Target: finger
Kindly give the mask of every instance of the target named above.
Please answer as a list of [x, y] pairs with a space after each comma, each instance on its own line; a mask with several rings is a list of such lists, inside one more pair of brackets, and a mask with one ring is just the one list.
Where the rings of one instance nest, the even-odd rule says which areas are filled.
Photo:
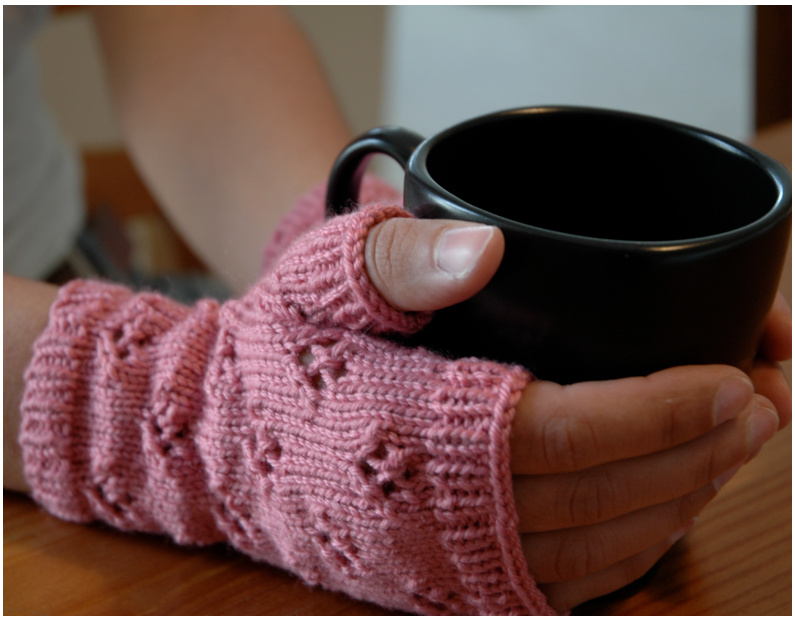
[[727, 422], [700, 438], [648, 456], [608, 463], [589, 470], [556, 475], [518, 476], [512, 480], [521, 533], [555, 530], [588, 525], [613, 519], [644, 508], [674, 500], [713, 482], [718, 489], [740, 465], [750, 459], [777, 432], [779, 421], [768, 400], [757, 396], [751, 406], [735, 420]]
[[780, 417], [780, 428], [788, 427], [792, 417], [792, 395], [790, 386], [779, 365], [764, 359], [758, 359], [751, 370], [750, 375], [757, 392], [771, 401]]
[[504, 250], [504, 239], [500, 230], [495, 227], [457, 221], [402, 219], [387, 220], [374, 227], [369, 234], [365, 251], [365, 261], [369, 276], [375, 287], [392, 306], [403, 311], [432, 311], [463, 301], [482, 289], [495, 273], [501, 261]]
[[585, 602], [618, 590], [636, 581], [651, 569], [670, 548], [690, 530], [693, 524], [689, 524], [678, 531], [662, 542], [607, 568], [572, 581], [544, 584], [539, 585], [540, 590], [544, 593], [550, 606], [562, 614]]
[[766, 320], [764, 333], [760, 348], [762, 355], [768, 359], [779, 362], [790, 359], [792, 355], [792, 319], [791, 310], [785, 298], [779, 293], [776, 298]]
[[588, 382], [565, 386], [543, 381], [531, 383], [525, 390], [517, 407], [510, 438], [512, 471], [516, 474], [551, 474], [586, 469], [603, 463], [645, 455], [673, 447], [702, 435], [721, 423], [735, 417], [750, 404], [754, 386], [747, 376], [735, 368], [716, 365], [672, 368], [644, 377], [598, 382]]
[[588, 526], [556, 531], [526, 534], [521, 537], [522, 546], [529, 569], [538, 583], [553, 583], [579, 579], [607, 568], [660, 543], [692, 521], [717, 493], [716, 487], [711, 483], [703, 488], [672, 501], [637, 511], [616, 519]]

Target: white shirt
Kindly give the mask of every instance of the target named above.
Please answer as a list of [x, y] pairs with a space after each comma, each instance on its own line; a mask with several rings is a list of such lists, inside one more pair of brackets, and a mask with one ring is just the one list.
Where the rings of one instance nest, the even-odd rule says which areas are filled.
[[33, 36], [47, 19], [51, 9], [41, 6], [4, 6], [4, 134], [4, 163], [3, 208], [4, 219], [3, 272], [30, 278], [44, 278], [53, 271], [69, 252], [83, 224], [85, 208], [82, 186], [82, 176], [77, 157], [64, 141], [40, 94], [31, 42]]

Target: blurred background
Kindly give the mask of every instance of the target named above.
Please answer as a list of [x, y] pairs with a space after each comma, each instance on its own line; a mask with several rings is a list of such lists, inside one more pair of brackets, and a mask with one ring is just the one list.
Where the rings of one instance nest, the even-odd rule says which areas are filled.
[[[791, 117], [791, 6], [322, 6], [291, 6], [292, 13], [313, 42], [354, 132], [361, 132], [379, 124], [398, 124], [427, 135], [474, 115], [525, 105], [566, 104], [609, 107], [659, 116], [700, 126], [746, 142], [761, 128]], [[88, 14], [78, 9], [59, 10], [36, 42], [45, 94], [65, 133], [85, 154], [89, 202], [112, 206], [125, 220], [140, 268], [151, 269], [196, 267], [195, 260], [161, 217], [124, 153], [109, 101], [96, 41]], [[380, 169], [395, 185], [400, 182], [399, 169]]]

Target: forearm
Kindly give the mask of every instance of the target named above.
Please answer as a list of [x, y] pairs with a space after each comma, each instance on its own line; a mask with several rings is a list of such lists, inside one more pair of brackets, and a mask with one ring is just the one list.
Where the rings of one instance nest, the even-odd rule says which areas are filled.
[[20, 423], [19, 405], [22, 397], [24, 371], [31, 359], [33, 343], [46, 326], [50, 307], [55, 299], [57, 288], [46, 284], [22, 279], [4, 274], [4, 296], [3, 300], [4, 344], [3, 375], [4, 410], [3, 483], [5, 488], [23, 491], [27, 491], [27, 485], [23, 473], [19, 446], [17, 440]]
[[426, 323], [428, 315], [400, 312], [376, 293], [364, 271], [364, 238], [380, 222], [407, 215], [399, 207], [371, 206], [304, 234], [245, 296], [220, 304], [206, 299], [189, 308], [164, 297], [98, 282], [75, 281], [62, 288], [51, 310], [51, 320], [27, 369], [21, 433], [26, 475], [35, 499], [53, 514], [71, 521], [101, 520], [122, 529], [166, 533], [179, 543], [204, 544], [225, 541], [254, 558], [291, 570], [306, 581], [393, 608], [420, 613], [546, 613], [550, 610], [524, 567], [510, 488], [508, 436], [515, 406], [530, 377], [523, 369], [472, 359], [450, 360], [422, 349], [406, 348], [371, 333], [412, 333]]
[[350, 136], [312, 50], [285, 11], [279, 7], [107, 7], [95, 9], [95, 19], [106, 58], [113, 97], [125, 139], [144, 177], [187, 240], [212, 268], [240, 291], [254, 281], [260, 261], [259, 256], [268, 234], [298, 196], [327, 175], [334, 158]]

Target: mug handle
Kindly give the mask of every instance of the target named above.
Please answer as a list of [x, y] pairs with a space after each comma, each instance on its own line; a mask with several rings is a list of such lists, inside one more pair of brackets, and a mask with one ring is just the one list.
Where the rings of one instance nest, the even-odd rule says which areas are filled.
[[326, 217], [331, 218], [336, 215], [347, 213], [358, 200], [361, 183], [369, 156], [376, 154], [385, 154], [391, 156], [405, 169], [412, 153], [424, 139], [417, 134], [399, 127], [381, 127], [369, 131], [349, 144], [338, 157], [332, 168], [327, 188], [326, 201]]

